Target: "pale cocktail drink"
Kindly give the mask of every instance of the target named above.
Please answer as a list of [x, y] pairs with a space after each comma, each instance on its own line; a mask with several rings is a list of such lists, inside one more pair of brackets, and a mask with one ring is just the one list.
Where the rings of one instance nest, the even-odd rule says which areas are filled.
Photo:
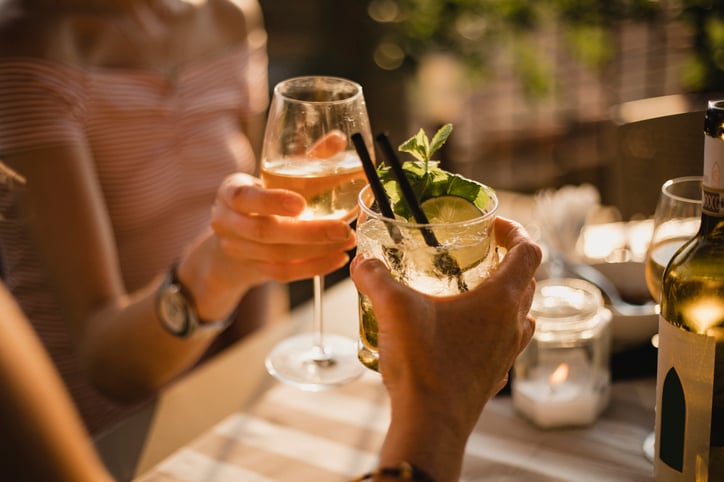
[[350, 221], [356, 217], [357, 209], [357, 195], [366, 182], [361, 163], [357, 154], [347, 150], [338, 153], [327, 159], [287, 158], [280, 160], [267, 160], [262, 165], [261, 176], [267, 188], [282, 188], [296, 192], [303, 196], [307, 202], [306, 210], [298, 217], [302, 219], [337, 219]]
[[[360, 211], [357, 224], [358, 252], [373, 256], [383, 261], [396, 279], [420, 292], [436, 296], [454, 295], [472, 289], [485, 279], [497, 267], [498, 259], [493, 229], [497, 200], [494, 191], [487, 186], [479, 185], [487, 201], [486, 206], [481, 209], [462, 197], [447, 195], [428, 199], [420, 204], [430, 223], [426, 225], [417, 224], [398, 214], [394, 221], [384, 217], [378, 212], [370, 187], [365, 187], [360, 194]], [[377, 337], [378, 333], [377, 320], [369, 299], [360, 293], [359, 299], [360, 333], [357, 356], [366, 367], [378, 370]], [[431, 247], [421, 233], [426, 229], [431, 230], [440, 245]]]

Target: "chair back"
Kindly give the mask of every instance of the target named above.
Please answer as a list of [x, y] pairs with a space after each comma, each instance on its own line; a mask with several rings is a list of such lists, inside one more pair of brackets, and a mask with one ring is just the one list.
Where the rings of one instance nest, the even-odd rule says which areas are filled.
[[662, 185], [666, 180], [676, 177], [701, 174], [703, 169], [703, 158], [704, 136], [703, 132], [705, 105], [692, 107], [680, 96], [667, 96], [622, 104], [613, 111], [613, 133], [610, 186], [608, 190], [611, 198], [607, 202], [620, 208], [624, 221], [638, 215], [646, 217], [653, 215]]

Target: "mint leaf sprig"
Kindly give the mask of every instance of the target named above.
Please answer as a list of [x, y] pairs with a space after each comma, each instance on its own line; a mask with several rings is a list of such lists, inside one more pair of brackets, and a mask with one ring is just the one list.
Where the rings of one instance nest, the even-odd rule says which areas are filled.
[[421, 127], [417, 134], [401, 144], [398, 148], [399, 151], [408, 153], [424, 164], [425, 170], [427, 171], [433, 154], [444, 145], [453, 129], [452, 124], [449, 123], [442, 126], [433, 137], [432, 142]]
[[[403, 168], [417, 199], [421, 203], [430, 198], [446, 195], [458, 196], [468, 200], [477, 206], [483, 213], [487, 208], [489, 197], [488, 192], [481, 184], [444, 170], [439, 167], [439, 161], [432, 160], [432, 155], [443, 146], [452, 131], [452, 124], [445, 124], [436, 133], [430, 141], [423, 129], [419, 130], [417, 134], [400, 145], [397, 150], [410, 154], [415, 160], [403, 162]], [[391, 168], [382, 163], [377, 169], [378, 174], [389, 196], [395, 214], [409, 219], [412, 217]]]

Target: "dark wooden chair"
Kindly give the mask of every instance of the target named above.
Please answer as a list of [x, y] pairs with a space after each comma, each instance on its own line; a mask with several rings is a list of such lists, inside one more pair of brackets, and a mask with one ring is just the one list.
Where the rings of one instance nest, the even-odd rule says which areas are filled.
[[606, 203], [619, 207], [624, 220], [639, 215], [646, 217], [653, 215], [662, 183], [671, 178], [690, 175], [702, 175], [704, 137], [703, 130], [706, 102], [690, 100], [682, 96], [666, 96], [624, 103], [616, 107], [612, 113], [610, 174]]

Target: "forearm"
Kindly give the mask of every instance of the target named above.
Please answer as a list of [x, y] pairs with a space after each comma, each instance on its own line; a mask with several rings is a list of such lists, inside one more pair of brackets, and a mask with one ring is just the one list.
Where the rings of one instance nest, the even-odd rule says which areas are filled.
[[[219, 333], [212, 330], [198, 330], [189, 338], [180, 338], [170, 333], [163, 325], [157, 311], [157, 299], [162, 280], [168, 271], [167, 267], [143, 288], [127, 294], [116, 294], [104, 305], [91, 311], [84, 322], [75, 324], [82, 327], [77, 341], [84, 365], [95, 385], [112, 398], [134, 400], [145, 397], [196, 363]], [[268, 290], [257, 289], [265, 280], [244, 264], [225, 255], [219, 247], [216, 235], [210, 229], [203, 233], [180, 254], [176, 268], [177, 278], [189, 294], [200, 323], [227, 319], [239, 306], [238, 323], [225, 339], [236, 339], [260, 325], [267, 319]], [[248, 296], [253, 290], [255, 296]]]
[[[83, 338], [78, 345], [85, 348], [82, 353], [85, 364], [95, 385], [114, 398], [131, 400], [147, 396], [194, 364], [220, 332], [213, 330], [198, 329], [190, 337], [182, 338], [171, 333], [164, 327], [157, 310], [159, 290], [166, 272], [160, 274], [140, 290], [115, 300], [110, 304], [95, 312], [87, 323]], [[211, 264], [215, 262], [211, 253], [203, 248], [214, 242], [210, 235], [193, 247], [183, 256], [177, 267], [179, 281], [188, 289], [200, 323], [221, 320], [228, 318], [251, 288], [251, 282], [245, 284], [237, 279], [230, 279], [228, 283], [218, 277], [213, 279], [211, 273], [221, 271]], [[244, 310], [239, 317], [241, 322], [257, 326], [259, 316], [263, 316], [262, 307], [267, 300], [263, 296], [255, 296], [253, 302], [243, 304]]]
[[191, 366], [201, 355], [214, 338], [201, 332], [190, 338], [183, 339], [173, 335], [163, 327], [156, 313], [156, 298], [161, 279], [159, 276], [144, 289], [124, 299], [118, 300], [93, 314], [82, 337], [77, 343], [81, 360], [87, 374], [94, 385], [107, 396], [120, 401], [133, 401], [147, 397], [163, 385]]
[[458, 428], [458, 424], [445, 416], [434, 415], [435, 411], [413, 404], [407, 407], [393, 408], [390, 426], [380, 454], [379, 467], [397, 467], [403, 462], [407, 462], [424, 471], [436, 482], [451, 482], [459, 480], [463, 456], [469, 432]]
[[0, 443], [0, 465], [3, 475], [10, 480], [111, 481], [94, 450], [90, 438], [85, 431], [80, 418], [53, 364], [33, 330], [11, 298], [0, 283], [0, 304], [6, 336], [0, 338], [0, 387], [3, 395], [0, 399], [0, 427], [4, 428]]

